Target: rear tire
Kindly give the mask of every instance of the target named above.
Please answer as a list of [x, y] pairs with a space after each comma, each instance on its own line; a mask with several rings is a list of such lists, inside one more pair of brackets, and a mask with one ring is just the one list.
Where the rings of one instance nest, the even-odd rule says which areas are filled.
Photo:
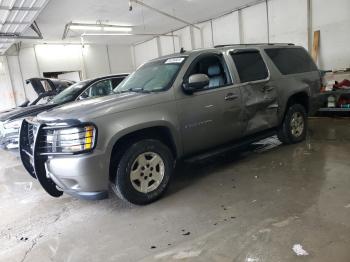
[[283, 122], [279, 128], [277, 133], [279, 140], [285, 144], [292, 144], [300, 142], [305, 140], [307, 131], [307, 116], [305, 108], [300, 104], [293, 104], [288, 108], [284, 118]]
[[158, 140], [150, 139], [145, 139], [133, 143], [125, 151], [121, 157], [116, 169], [115, 184], [115, 193], [122, 199], [137, 205], [144, 205], [155, 201], [163, 195], [167, 188], [174, 169], [174, 158], [169, 148]]

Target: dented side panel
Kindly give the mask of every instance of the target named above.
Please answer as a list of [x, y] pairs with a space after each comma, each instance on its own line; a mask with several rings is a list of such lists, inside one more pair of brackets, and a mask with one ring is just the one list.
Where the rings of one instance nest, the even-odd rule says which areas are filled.
[[243, 115], [245, 120], [245, 124], [244, 133], [247, 135], [266, 129], [272, 128], [276, 126], [278, 122], [278, 107], [277, 92], [277, 88], [273, 82], [266, 81], [262, 83], [248, 84], [240, 86], [242, 96], [243, 106]]

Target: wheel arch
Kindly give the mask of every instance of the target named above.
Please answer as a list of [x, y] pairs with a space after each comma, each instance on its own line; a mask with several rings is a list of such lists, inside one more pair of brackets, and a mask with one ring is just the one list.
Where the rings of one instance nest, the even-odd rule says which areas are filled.
[[310, 104], [309, 100], [310, 100], [309, 96], [307, 92], [303, 90], [303, 91], [296, 92], [289, 96], [288, 100], [286, 102], [285, 106], [282, 111], [283, 113], [281, 121], [282, 122], [284, 118], [289, 107], [294, 104], [301, 104], [305, 108], [307, 115], [309, 112], [310, 108]]
[[182, 153], [180, 144], [176, 135], [175, 129], [163, 123], [154, 123], [154, 125], [146, 126], [135, 126], [119, 132], [112, 140], [109, 147], [110, 148], [109, 175], [110, 180], [113, 181], [114, 175], [115, 175], [113, 171], [121, 158], [122, 154], [131, 143], [143, 139], [156, 139], [167, 145], [174, 156], [175, 159], [179, 157]]

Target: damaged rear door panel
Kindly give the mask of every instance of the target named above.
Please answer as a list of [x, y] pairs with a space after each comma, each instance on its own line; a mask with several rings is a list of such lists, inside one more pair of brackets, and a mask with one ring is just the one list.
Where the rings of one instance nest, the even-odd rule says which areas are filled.
[[230, 55], [236, 68], [240, 82], [239, 87], [241, 92], [243, 107], [243, 112], [242, 112], [245, 123], [244, 133], [247, 135], [263, 130], [275, 127], [278, 122], [278, 100], [277, 89], [274, 81], [272, 81], [269, 70], [259, 50], [255, 49], [236, 49], [230, 52]]

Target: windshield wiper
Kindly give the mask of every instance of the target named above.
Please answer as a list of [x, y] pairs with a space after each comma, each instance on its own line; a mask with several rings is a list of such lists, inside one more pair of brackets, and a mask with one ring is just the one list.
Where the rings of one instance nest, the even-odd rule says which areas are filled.
[[119, 91], [114, 92], [118, 94], [132, 92], [146, 93], [148, 93], [152, 92], [148, 90], [144, 90], [144, 88], [128, 88], [130, 89]]

